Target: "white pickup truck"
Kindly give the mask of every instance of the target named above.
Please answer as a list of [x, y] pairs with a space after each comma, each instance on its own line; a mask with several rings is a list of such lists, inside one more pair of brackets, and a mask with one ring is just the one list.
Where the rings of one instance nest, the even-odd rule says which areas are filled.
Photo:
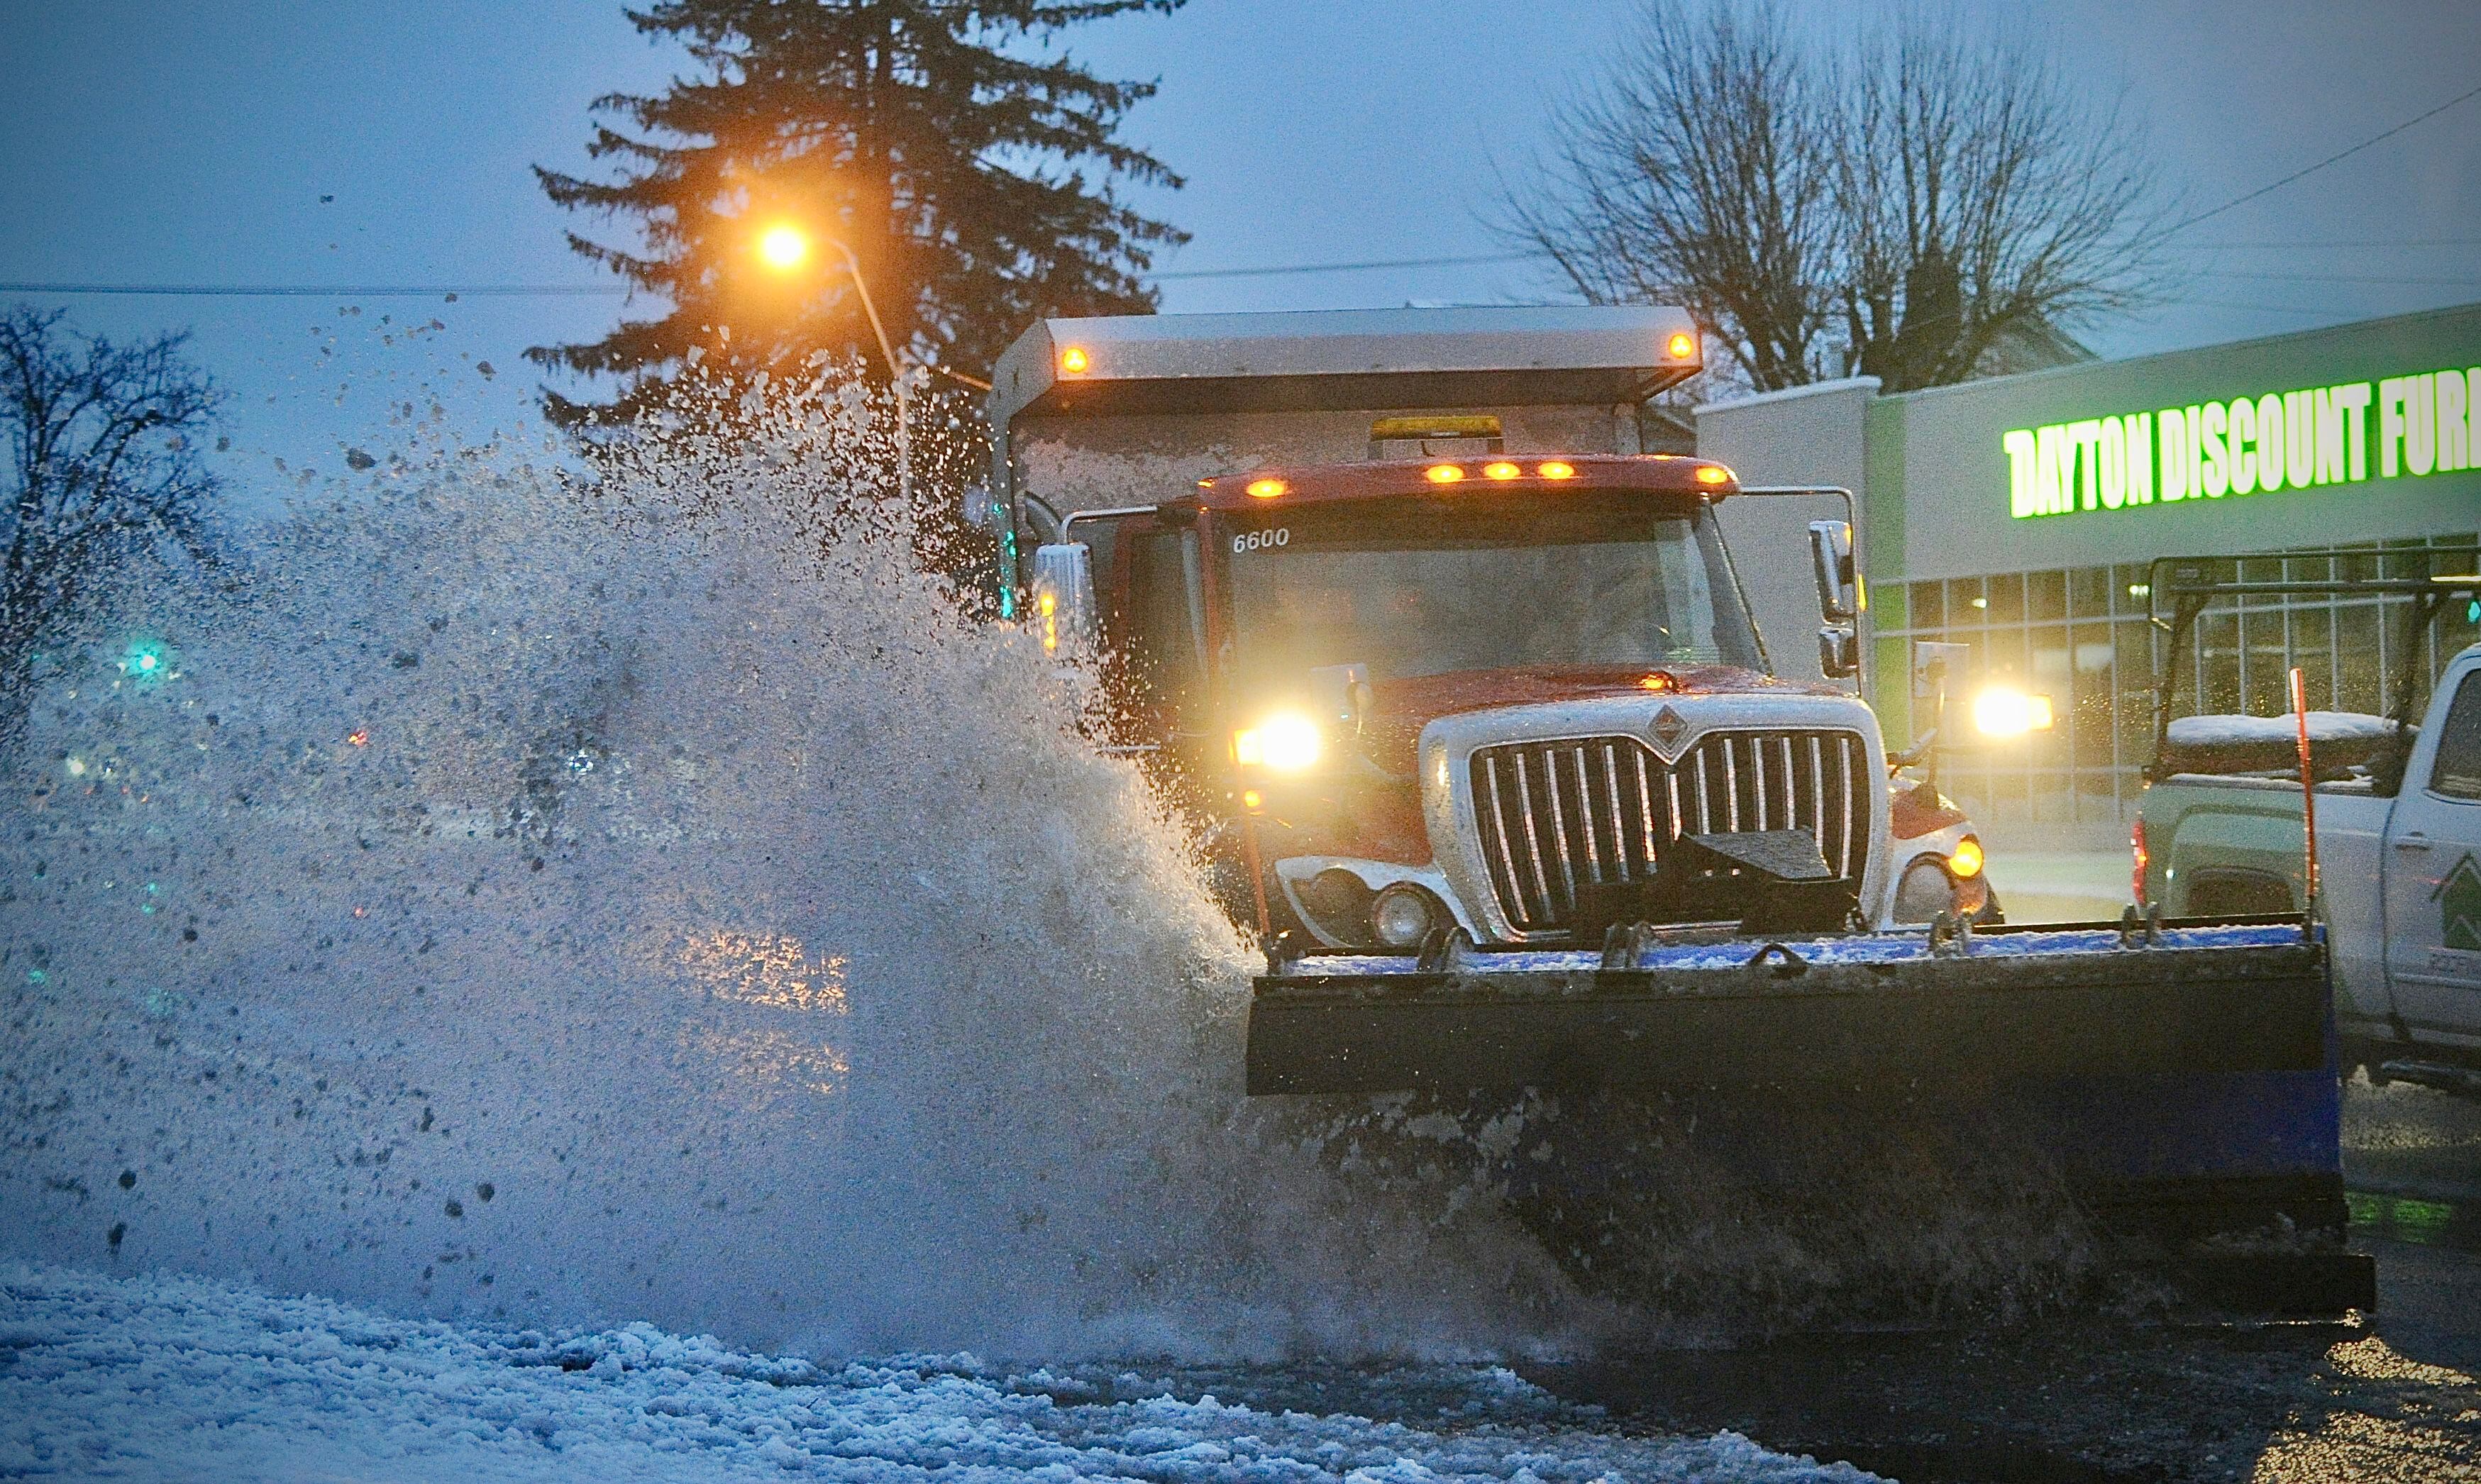
[[[2362, 1064], [2378, 1080], [2401, 1079], [2481, 1094], [2481, 643], [2459, 652], [2443, 670], [2417, 729], [2383, 717], [2311, 712], [2320, 907], [2329, 927], [2344, 1068]], [[2143, 898], [2171, 916], [2301, 911], [2305, 864], [2302, 795], [2293, 718], [2193, 716], [2168, 722], [2133, 835]]]

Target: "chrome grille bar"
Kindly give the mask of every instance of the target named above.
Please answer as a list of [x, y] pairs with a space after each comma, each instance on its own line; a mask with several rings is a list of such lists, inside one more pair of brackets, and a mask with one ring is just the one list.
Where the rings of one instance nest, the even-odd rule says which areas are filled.
[[1850, 881], [1870, 823], [1861, 738], [1835, 728], [1708, 733], [1670, 765], [1635, 737], [1609, 736], [1499, 744], [1475, 750], [1470, 767], [1484, 875], [1515, 935], [1528, 939], [1565, 936], [1576, 922], [1580, 883], [1602, 886], [1650, 878], [1670, 842], [1684, 834], [1788, 828], [1807, 831], [1841, 876]]
[[1600, 884], [1603, 880], [1597, 823], [1593, 807], [1593, 790], [1586, 771], [1586, 748], [1580, 745], [1569, 753], [1577, 784], [1580, 820], [1588, 871], [1593, 883]]

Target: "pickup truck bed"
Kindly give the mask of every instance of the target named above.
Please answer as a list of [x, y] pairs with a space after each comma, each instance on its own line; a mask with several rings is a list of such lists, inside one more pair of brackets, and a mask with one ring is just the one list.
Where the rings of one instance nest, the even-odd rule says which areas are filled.
[[[2319, 860], [2319, 912], [2330, 929], [2337, 1021], [2347, 1062], [2454, 1086], [2481, 1068], [2481, 644], [2451, 660], [2404, 758], [2399, 785], [2390, 792], [2368, 775], [2315, 785]], [[2173, 915], [2301, 911], [2306, 902], [2302, 786], [2272, 768], [2254, 767], [2234, 772], [2168, 771], [2149, 785], [2139, 814], [2148, 854], [2148, 897]]]

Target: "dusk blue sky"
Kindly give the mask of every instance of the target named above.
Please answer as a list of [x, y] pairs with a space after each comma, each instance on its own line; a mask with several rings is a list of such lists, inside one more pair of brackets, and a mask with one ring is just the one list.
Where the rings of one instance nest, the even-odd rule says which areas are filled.
[[[0, 103], [0, 282], [593, 285], [600, 280], [561, 244], [571, 219], [542, 199], [528, 167], [582, 168], [589, 99], [605, 91], [658, 89], [683, 59], [638, 37], [614, 0], [530, 0], [529, 4], [10, 3], [0, 8], [7, 93]], [[1162, 267], [1170, 272], [1502, 252], [1488, 224], [1496, 171], [1523, 172], [1551, 100], [1595, 70], [1635, 11], [1635, 0], [1511, 5], [1479, 0], [1195, 0], [1174, 16], [1134, 15], [1074, 35], [1071, 48], [1109, 74], [1161, 78], [1162, 94], [1131, 116], [1125, 135], [1188, 176], [1188, 189], [1139, 198], [1196, 236]], [[2139, 8], [2098, 0], [2062, 0], [2031, 10], [2080, 82], [2128, 94], [2149, 117], [2169, 177], [2202, 207], [2240, 195], [2474, 87], [2481, 7], [2453, 0], [2338, 7], [2311, 0], [2189, 0]], [[467, 435], [527, 420], [538, 377], [523, 347], [599, 334], [621, 311], [616, 299], [385, 299], [62, 298], [81, 325], [124, 335], [188, 325], [197, 357], [231, 388], [235, 456], [335, 470], [343, 444], [385, 439], [385, 408], [426, 382], [441, 387]], [[2179, 302], [2087, 333], [2107, 355], [2138, 354], [2481, 298], [2481, 98], [2185, 234]], [[1559, 299], [1561, 285], [1520, 263], [1311, 275], [1164, 281], [1167, 311]], [[1841, 25], [1851, 6], [1795, 4], [1802, 25]], [[379, 338], [437, 318], [444, 327], [388, 346]]]

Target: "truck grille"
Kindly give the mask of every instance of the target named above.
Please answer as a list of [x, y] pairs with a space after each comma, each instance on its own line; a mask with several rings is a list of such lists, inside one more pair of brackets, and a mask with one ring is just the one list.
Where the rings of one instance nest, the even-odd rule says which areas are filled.
[[1665, 846], [1681, 835], [1798, 828], [1813, 833], [1829, 867], [1854, 880], [1866, 858], [1871, 793], [1865, 775], [1867, 754], [1859, 735], [1839, 729], [1709, 733], [1675, 764], [1666, 766], [1641, 741], [1620, 736], [1503, 744], [1477, 749], [1471, 758], [1474, 802], [1488, 878], [1509, 924], [1524, 936], [1557, 934], [1573, 925], [1580, 885], [1649, 879]]

